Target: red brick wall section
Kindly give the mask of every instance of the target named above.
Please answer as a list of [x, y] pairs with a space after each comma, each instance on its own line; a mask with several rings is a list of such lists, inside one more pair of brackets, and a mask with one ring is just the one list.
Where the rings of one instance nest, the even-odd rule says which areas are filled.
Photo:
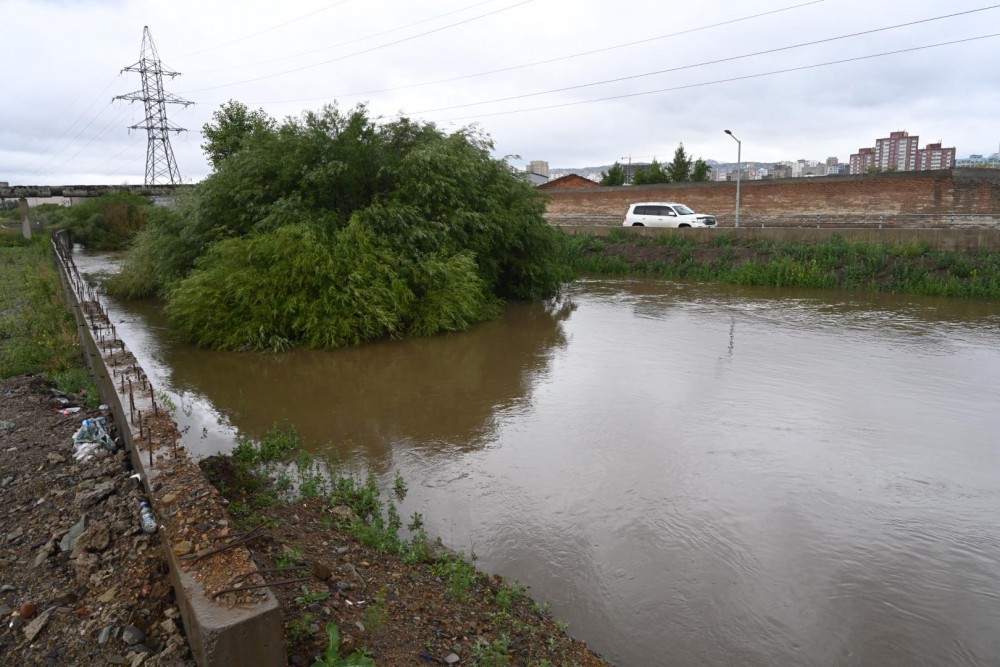
[[[971, 227], [1000, 228], [1000, 170], [954, 169], [950, 170], [741, 182], [740, 222], [742, 226], [800, 226]], [[736, 185], [733, 181], [677, 184], [545, 190], [549, 200], [546, 218], [554, 225], [620, 225], [628, 204], [641, 201], [675, 201], [687, 204], [698, 212], [716, 214], [721, 226], [734, 226]]]

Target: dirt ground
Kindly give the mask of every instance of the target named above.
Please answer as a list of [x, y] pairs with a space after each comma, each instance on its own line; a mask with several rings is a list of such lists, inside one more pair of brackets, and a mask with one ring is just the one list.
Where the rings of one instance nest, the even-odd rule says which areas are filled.
[[0, 380], [0, 553], [0, 665], [117, 665], [172, 667], [193, 666], [159, 544], [160, 534], [146, 535], [141, 528], [139, 512], [142, 491], [122, 450], [85, 461], [75, 460], [73, 438], [84, 418], [97, 418], [103, 413], [85, 408], [83, 397], [61, 394], [38, 375]]

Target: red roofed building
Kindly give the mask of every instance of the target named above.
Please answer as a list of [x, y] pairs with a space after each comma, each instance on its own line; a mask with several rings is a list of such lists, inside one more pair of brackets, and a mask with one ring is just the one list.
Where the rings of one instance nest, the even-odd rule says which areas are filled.
[[596, 182], [576, 174], [568, 174], [561, 177], [535, 186], [539, 189], [558, 189], [579, 188], [600, 187], [600, 184]]

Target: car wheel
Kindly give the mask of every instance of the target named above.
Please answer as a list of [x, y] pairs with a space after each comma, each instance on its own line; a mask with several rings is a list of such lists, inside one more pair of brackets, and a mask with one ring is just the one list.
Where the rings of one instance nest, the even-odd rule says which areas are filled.
[[690, 224], [684, 223], [682, 223], [677, 226], [680, 228], [689, 228], [691, 227]]
[[638, 222], [636, 222], [631, 225], [634, 227], [643, 227], [644, 225], [645, 224]]

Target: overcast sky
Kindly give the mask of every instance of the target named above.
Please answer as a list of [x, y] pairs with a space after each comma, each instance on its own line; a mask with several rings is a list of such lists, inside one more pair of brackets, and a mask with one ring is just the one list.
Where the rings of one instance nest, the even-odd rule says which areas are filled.
[[[167, 106], [169, 122], [188, 131], [170, 136], [183, 181], [197, 182], [211, 172], [201, 150], [201, 129], [221, 104], [232, 98], [280, 119], [336, 101], [343, 109], [365, 101], [374, 115], [389, 118], [401, 113], [437, 123], [449, 131], [475, 122], [495, 139], [497, 156], [518, 155], [513, 164], [546, 159], [552, 168], [608, 164], [623, 158], [669, 160], [680, 141], [693, 156], [735, 163], [737, 144], [722, 131], [727, 127], [741, 140], [744, 161], [849, 158], [850, 154], [897, 129], [920, 135], [920, 146], [940, 140], [963, 156], [1000, 151], [1000, 36], [870, 58], [863, 57], [1000, 33], [1000, 6], [990, 9], [988, 0], [724, 0], [678, 3], [661, 0], [298, 0], [292, 1], [0, 0], [0, 15], [6, 28], [0, 47], [4, 86], [0, 101], [0, 179], [13, 185], [143, 183], [147, 131], [126, 129], [144, 119], [143, 105], [111, 99], [141, 89], [140, 74], [120, 71], [139, 61], [144, 25], [149, 27], [163, 66], [182, 75], [164, 80], [164, 89], [195, 104]], [[847, 35], [923, 20], [918, 24], [838, 39]], [[856, 58], [864, 59], [782, 73], [773, 72]]]

